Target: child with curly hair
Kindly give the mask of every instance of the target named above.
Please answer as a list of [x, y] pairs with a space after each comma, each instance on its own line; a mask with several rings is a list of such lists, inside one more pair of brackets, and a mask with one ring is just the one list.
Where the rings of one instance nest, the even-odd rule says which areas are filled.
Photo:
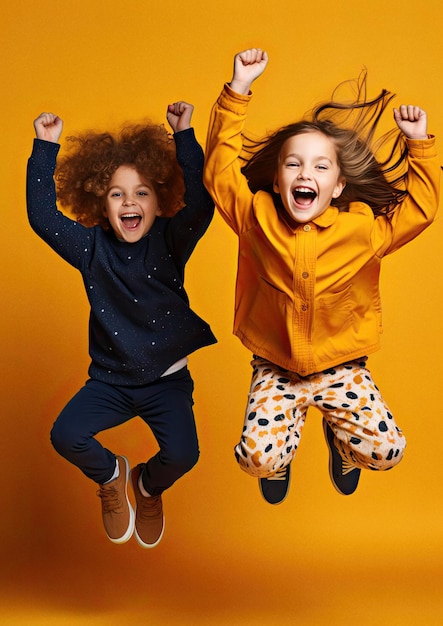
[[[51, 440], [56, 450], [99, 486], [104, 527], [110, 540], [118, 544], [128, 541], [134, 532], [138, 543], [145, 548], [157, 546], [163, 534], [164, 520], [161, 494], [194, 466], [198, 459], [199, 449], [193, 410], [193, 382], [187, 367], [188, 355], [198, 349], [217, 342], [208, 324], [192, 311], [184, 287], [185, 264], [213, 218], [213, 203], [202, 183], [203, 153], [191, 126], [193, 106], [182, 101], [168, 106], [167, 119], [174, 133], [172, 137], [163, 126], [150, 123], [124, 126], [119, 134], [90, 132], [71, 139], [71, 147], [56, 166], [63, 120], [51, 113], [42, 113], [34, 122], [36, 137], [27, 172], [27, 200], [29, 221], [36, 233], [63, 258], [81, 272], [90, 305], [89, 336], [90, 367], [88, 380], [62, 411], [52, 427]], [[130, 471], [127, 457], [105, 449], [94, 435], [123, 423], [139, 415], [151, 429], [160, 448], [156, 454]], [[130, 476], [137, 509], [135, 513], [128, 498], [127, 486]], [[57, 209], [56, 200], [71, 211], [77, 220], [71, 219]]]
[[271, 504], [281, 503], [289, 492], [290, 464], [296, 454], [309, 406], [320, 410], [329, 453], [329, 470], [334, 487], [345, 496], [356, 491], [361, 469], [388, 470], [401, 461], [405, 446], [404, 437], [366, 367], [367, 355], [378, 349], [381, 326], [379, 279], [381, 259], [410, 241], [431, 224], [438, 208], [440, 173], [434, 138], [427, 133], [427, 114], [417, 106], [403, 105], [394, 110], [394, 118], [400, 132], [385, 160], [376, 160], [375, 151], [388, 145], [385, 141], [373, 142], [378, 121], [393, 95], [385, 91], [369, 102], [365, 96], [366, 74], [357, 84], [357, 98], [348, 103], [335, 100], [319, 106], [303, 120], [284, 127], [256, 142], [244, 138], [243, 133], [252, 82], [263, 73], [268, 62], [267, 53], [255, 47], [235, 55], [233, 79], [226, 85], [213, 108], [208, 134], [204, 180], [221, 214], [239, 238], [239, 247], [234, 332], [254, 355], [252, 379], [241, 440], [236, 447], [236, 456], [241, 468], [258, 479], [262, 495]]

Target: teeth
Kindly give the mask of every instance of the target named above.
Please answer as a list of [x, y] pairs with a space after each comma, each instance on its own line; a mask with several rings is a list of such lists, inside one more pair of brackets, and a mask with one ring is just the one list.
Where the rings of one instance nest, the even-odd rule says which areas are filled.
[[127, 213], [122, 215], [121, 218], [135, 218], [140, 217], [139, 214], [135, 213]]
[[298, 187], [293, 191], [304, 193], [314, 193], [314, 192], [311, 188], [305, 187]]

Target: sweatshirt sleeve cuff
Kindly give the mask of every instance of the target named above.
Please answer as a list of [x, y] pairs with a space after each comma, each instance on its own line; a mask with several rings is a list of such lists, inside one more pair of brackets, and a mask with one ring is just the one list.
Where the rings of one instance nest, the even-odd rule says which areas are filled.
[[173, 134], [174, 139], [177, 145], [182, 144], [186, 144], [187, 142], [191, 142], [196, 141], [194, 129], [195, 128], [191, 127], [190, 128], [183, 130], [177, 132]]
[[406, 141], [408, 148], [409, 154], [411, 157], [426, 158], [433, 157], [437, 155], [436, 148], [435, 136], [429, 134], [427, 139], [411, 139], [407, 138]]
[[48, 160], [55, 159], [60, 149], [60, 144], [36, 138], [34, 138], [33, 147], [33, 156], [44, 156]]
[[246, 95], [240, 94], [236, 92], [231, 89], [227, 82], [224, 86], [222, 91], [218, 98], [217, 103], [221, 108], [228, 110], [232, 112], [240, 115], [244, 115], [246, 111], [248, 104], [252, 97], [252, 93]]

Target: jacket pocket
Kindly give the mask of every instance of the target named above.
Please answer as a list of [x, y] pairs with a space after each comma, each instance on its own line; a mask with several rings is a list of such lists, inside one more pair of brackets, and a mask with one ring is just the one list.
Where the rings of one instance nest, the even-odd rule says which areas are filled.
[[248, 309], [242, 307], [242, 302], [239, 303], [239, 309], [242, 309], [240, 314], [243, 321], [242, 327], [248, 329], [246, 333], [258, 346], [262, 346], [272, 350], [284, 351], [285, 355], [289, 352], [290, 340], [288, 333], [287, 323], [288, 319], [288, 298], [285, 293], [279, 290], [266, 280], [260, 277], [254, 297], [249, 299], [249, 305]]
[[352, 284], [349, 284], [344, 290], [318, 298], [314, 322], [314, 333], [317, 341], [330, 341], [332, 337], [342, 334], [346, 330], [353, 325], [354, 317], [352, 294]]

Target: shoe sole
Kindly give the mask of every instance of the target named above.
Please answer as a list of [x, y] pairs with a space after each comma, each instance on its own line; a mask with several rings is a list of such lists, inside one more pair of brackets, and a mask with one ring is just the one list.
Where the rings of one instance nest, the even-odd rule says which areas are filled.
[[163, 536], [165, 527], [165, 519], [163, 515], [162, 529], [161, 533], [158, 539], [154, 543], [150, 544], [145, 543], [139, 536], [136, 529], [134, 530], [134, 534], [137, 541], [140, 546], [145, 549], [150, 549], [156, 547], [160, 542]]
[[129, 513], [130, 519], [128, 528], [125, 534], [121, 537], [116, 539], [112, 538], [107, 535], [110, 541], [116, 544], [122, 544], [127, 542], [132, 536], [135, 530], [135, 513], [131, 504], [129, 500], [128, 493], [128, 483], [130, 475], [130, 468], [128, 459], [122, 455], [118, 455], [120, 459], [124, 460], [126, 476], [125, 485], [125, 496], [127, 504], [129, 508]]

